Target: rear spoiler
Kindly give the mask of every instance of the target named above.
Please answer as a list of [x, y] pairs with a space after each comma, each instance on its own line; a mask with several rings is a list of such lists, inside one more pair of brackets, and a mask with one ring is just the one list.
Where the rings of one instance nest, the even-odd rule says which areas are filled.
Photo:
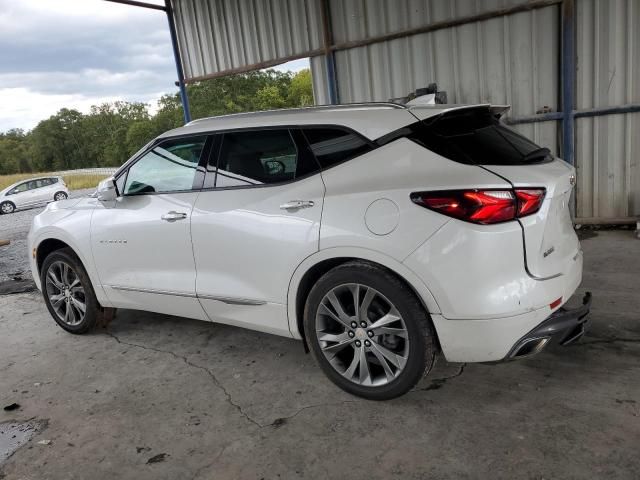
[[430, 120], [445, 115], [454, 115], [458, 112], [475, 109], [488, 109], [496, 118], [500, 118], [512, 107], [508, 105], [475, 104], [477, 105], [448, 105], [420, 106], [412, 106], [407, 109], [419, 120]]
[[413, 124], [407, 125], [382, 136], [372, 141], [378, 146], [382, 146], [399, 138], [410, 134], [416, 125], [428, 125], [443, 117], [454, 116], [458, 113], [476, 109], [487, 109], [496, 119], [500, 119], [512, 107], [509, 105], [475, 104], [477, 105], [459, 105], [411, 106], [406, 109], [414, 116], [417, 121]]
[[497, 118], [498, 118], [502, 117], [505, 113], [509, 111], [511, 107], [510, 105], [491, 105], [489, 108], [492, 114]]

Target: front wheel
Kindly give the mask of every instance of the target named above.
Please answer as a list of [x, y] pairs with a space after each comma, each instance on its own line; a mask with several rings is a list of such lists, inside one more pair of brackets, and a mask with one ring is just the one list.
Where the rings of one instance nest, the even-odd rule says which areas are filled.
[[69, 197], [68, 196], [65, 192], [57, 192], [54, 196], [54, 201], [58, 201], [65, 200]]
[[16, 207], [15, 206], [12, 202], [4, 202], [0, 204], [0, 212], [3, 214], [10, 214], [14, 212]]
[[79, 259], [71, 249], [65, 248], [51, 253], [45, 258], [41, 272], [42, 291], [46, 305], [50, 313], [59, 326], [70, 333], [79, 334], [87, 332], [95, 326], [99, 313], [99, 305], [87, 273]]
[[381, 267], [363, 262], [349, 262], [333, 269], [323, 276], [312, 289], [306, 303], [304, 317], [306, 335], [314, 356], [329, 379], [347, 392], [373, 400], [386, 400], [402, 395], [411, 389], [433, 365], [437, 348], [430, 317], [413, 292], [392, 273]]

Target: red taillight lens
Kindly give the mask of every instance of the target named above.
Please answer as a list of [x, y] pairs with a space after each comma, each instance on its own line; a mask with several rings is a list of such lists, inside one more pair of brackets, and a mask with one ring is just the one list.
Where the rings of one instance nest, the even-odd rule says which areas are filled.
[[518, 200], [518, 217], [521, 217], [535, 213], [540, 209], [545, 196], [545, 189], [515, 189], [515, 193]]
[[479, 224], [494, 224], [512, 220], [516, 218], [535, 213], [540, 207], [544, 198], [545, 189], [517, 189], [513, 190], [459, 190], [411, 193], [411, 200], [415, 203], [429, 209], [457, 219]]

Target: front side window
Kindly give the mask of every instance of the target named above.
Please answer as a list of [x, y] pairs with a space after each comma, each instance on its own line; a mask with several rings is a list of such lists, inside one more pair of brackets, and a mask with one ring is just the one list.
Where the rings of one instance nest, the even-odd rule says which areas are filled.
[[224, 133], [217, 164], [216, 187], [228, 187], [251, 186], [278, 183], [295, 180], [301, 176], [318, 170], [317, 165], [313, 159], [299, 151], [289, 129]]
[[169, 140], [161, 143], [148, 152], [131, 166], [127, 175], [123, 194], [128, 195], [148, 193], [164, 193], [191, 190], [193, 185], [197, 167], [205, 145], [206, 136]]
[[23, 192], [27, 190], [28, 188], [28, 183], [26, 182], [17, 186], [8, 193], [11, 194], [15, 194]]
[[366, 140], [354, 133], [338, 128], [304, 128], [303, 132], [310, 146], [313, 153], [324, 170], [336, 164], [350, 159], [363, 154], [373, 149]]

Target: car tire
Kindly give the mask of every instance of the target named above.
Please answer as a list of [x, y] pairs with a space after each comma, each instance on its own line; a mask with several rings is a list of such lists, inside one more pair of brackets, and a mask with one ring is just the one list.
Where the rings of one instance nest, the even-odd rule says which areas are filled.
[[[413, 291], [393, 273], [382, 267], [363, 261], [346, 263], [334, 268], [320, 278], [310, 291], [304, 310], [304, 325], [307, 342], [314, 357], [330, 380], [347, 392], [372, 400], [387, 400], [401, 395], [413, 388], [435, 363], [437, 344], [430, 316]], [[337, 301], [341, 310], [335, 307]]]
[[60, 191], [61, 192], [57, 192], [54, 196], [54, 201], [59, 201], [66, 200], [68, 197], [67, 193]]
[[10, 214], [14, 212], [16, 208], [15, 204], [11, 202], [7, 201], [0, 203], [0, 213], [3, 214]]
[[80, 260], [69, 247], [51, 252], [45, 259], [43, 263], [40, 276], [42, 293], [48, 310], [58, 325], [68, 332], [75, 334], [82, 334], [91, 330], [96, 324], [101, 310], [89, 277]]

